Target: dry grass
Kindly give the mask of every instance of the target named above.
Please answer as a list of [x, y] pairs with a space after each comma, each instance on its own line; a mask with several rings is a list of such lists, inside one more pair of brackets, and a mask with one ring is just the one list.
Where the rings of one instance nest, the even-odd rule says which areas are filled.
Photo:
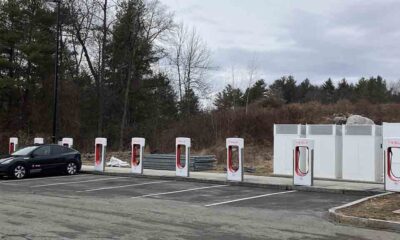
[[340, 212], [346, 215], [364, 218], [371, 218], [385, 220], [396, 221], [400, 222], [400, 213], [395, 213], [392, 211], [400, 210], [400, 194], [391, 194], [385, 196], [374, 198], [356, 205], [340, 210]]
[[[272, 148], [270, 144], [266, 144], [260, 145], [251, 144], [245, 146], [244, 156], [245, 158], [245, 163], [243, 167], [256, 170], [251, 173], [247, 173], [245, 174], [264, 175], [268, 175], [272, 174], [273, 170], [272, 165]], [[224, 172], [226, 167], [226, 148], [224, 144], [220, 144], [209, 149], [195, 150], [190, 153], [196, 155], [216, 155], [217, 159], [217, 166], [215, 172]], [[113, 156], [129, 163], [130, 155], [130, 151], [118, 152], [106, 152], [106, 159], [107, 161]], [[94, 161], [94, 153], [86, 153], [82, 155], [82, 160], [83, 164], [89, 165], [93, 165]]]
[[[244, 108], [238, 108], [234, 110], [220, 111], [213, 111], [204, 113], [174, 122], [165, 129], [159, 132], [156, 137], [146, 136], [146, 152], [169, 153], [174, 153], [174, 141], [176, 137], [186, 136], [192, 138], [192, 153], [217, 155], [219, 170], [224, 168], [226, 156], [225, 139], [229, 137], [241, 137], [245, 139], [245, 167], [256, 167], [256, 174], [268, 174], [272, 172], [272, 157], [273, 123], [300, 123], [304, 124], [327, 123], [332, 123], [335, 116], [358, 114], [373, 119], [378, 125], [382, 122], [400, 122], [400, 111], [393, 111], [400, 108], [400, 104], [371, 104], [363, 99], [355, 103], [348, 101], [340, 101], [336, 104], [324, 105], [317, 102], [312, 102], [301, 104], [290, 104], [277, 107], [266, 107], [256, 104], [250, 105], [247, 114]], [[20, 136], [20, 142], [32, 142], [34, 137], [21, 134], [7, 133], [7, 131], [0, 131], [0, 149], [2, 153], [7, 151], [8, 136], [16, 135]], [[75, 138], [75, 147], [82, 152], [93, 152], [94, 139]], [[129, 159], [127, 155], [122, 155], [121, 160]], [[84, 157], [84, 161], [92, 162], [90, 158]], [[117, 141], [114, 139], [109, 139], [109, 143]], [[111, 152], [107, 154], [107, 160], [112, 154]], [[125, 145], [129, 147], [129, 138]], [[108, 148], [108, 152], [117, 150]], [[118, 153], [113, 154], [118, 157]]]

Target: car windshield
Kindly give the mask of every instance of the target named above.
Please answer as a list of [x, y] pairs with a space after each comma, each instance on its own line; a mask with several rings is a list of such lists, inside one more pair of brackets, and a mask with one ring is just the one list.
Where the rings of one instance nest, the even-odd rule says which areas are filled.
[[31, 146], [23, 148], [19, 150], [18, 150], [10, 155], [14, 156], [24, 156], [28, 155], [33, 151], [39, 147], [37, 146]]

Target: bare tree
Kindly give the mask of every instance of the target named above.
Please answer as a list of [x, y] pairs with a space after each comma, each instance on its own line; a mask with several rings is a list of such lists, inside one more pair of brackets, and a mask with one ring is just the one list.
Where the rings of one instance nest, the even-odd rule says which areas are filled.
[[108, 10], [109, 12], [108, 0], [101, 1], [99, 0], [69, 0], [64, 2], [69, 10], [69, 20], [72, 27], [70, 31], [73, 39], [79, 42], [80, 53], [78, 54], [78, 48], [75, 44], [72, 49], [77, 53], [75, 57], [79, 67], [81, 64], [83, 54], [85, 61], [85, 65], [93, 78], [95, 83], [98, 108], [98, 121], [97, 132], [98, 136], [102, 136], [103, 124], [103, 117], [104, 106], [103, 87], [105, 75], [105, 47], [111, 23], [108, 22]]
[[400, 95], [400, 80], [395, 81], [391, 82], [389, 84], [389, 89], [391, 90], [392, 94], [398, 95], [399, 93]]
[[[129, 58], [127, 74], [125, 86], [123, 112], [120, 128], [119, 149], [123, 149], [123, 142], [124, 132], [127, 121], [127, 117], [129, 105], [129, 93], [131, 89], [131, 82], [139, 82], [140, 74], [135, 67], [135, 60], [140, 58], [139, 62], [143, 62], [145, 56], [143, 55], [138, 56], [138, 51], [144, 47], [143, 44], [146, 44], [151, 47], [155, 55], [162, 57], [164, 50], [161, 44], [156, 44], [163, 42], [173, 28], [173, 14], [167, 11], [167, 9], [157, 0], [153, 0], [145, 4], [139, 9], [137, 9], [135, 18], [133, 20], [131, 27], [128, 58]], [[144, 37], [144, 39], [139, 41], [138, 37]], [[144, 36], [138, 35], [142, 33], [142, 31]]]
[[[234, 90], [235, 88], [235, 68], [232, 64], [231, 69], [232, 86]], [[233, 111], [235, 111], [236, 101], [236, 94], [234, 94], [233, 97], [233, 101], [232, 105]]]
[[172, 39], [172, 52], [170, 55], [170, 59], [171, 63], [175, 68], [178, 87], [179, 97], [179, 101], [182, 101], [183, 96], [182, 92], [183, 80], [184, 76], [183, 75], [183, 50], [185, 42], [185, 37], [187, 36], [187, 32], [185, 27], [184, 26], [182, 22], [176, 29], [174, 33], [174, 35]]
[[207, 72], [212, 69], [211, 64], [211, 54], [206, 44], [197, 32], [195, 28], [188, 29], [182, 22], [176, 28], [172, 37], [170, 53], [170, 63], [173, 68], [175, 73], [174, 76], [177, 82], [180, 99], [190, 90], [193, 89], [202, 94], [206, 93], [210, 85], [206, 81], [205, 77]]
[[248, 67], [248, 82], [246, 98], [246, 101], [245, 112], [247, 116], [248, 110], [249, 101], [250, 89], [254, 81], [255, 76], [257, 73], [257, 67], [256, 63], [257, 61], [254, 57], [249, 64]]

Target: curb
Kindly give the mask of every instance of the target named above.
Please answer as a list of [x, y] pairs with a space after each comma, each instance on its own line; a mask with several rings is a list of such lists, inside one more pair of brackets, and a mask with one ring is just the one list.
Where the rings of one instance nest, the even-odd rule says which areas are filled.
[[214, 184], [224, 184], [232, 186], [237, 186], [252, 187], [273, 189], [290, 191], [291, 190], [296, 190], [306, 192], [334, 193], [335, 194], [357, 195], [360, 196], [369, 196], [375, 194], [380, 194], [383, 192], [380, 190], [361, 190], [339, 189], [333, 189], [318, 187], [313, 187], [288, 185], [270, 184], [263, 183], [245, 182], [235, 182], [224, 180], [198, 179], [200, 178], [188, 178], [172, 176], [166, 176], [144, 175], [135, 175], [131, 173], [100, 172], [98, 172], [87, 170], [81, 170], [81, 173], [92, 174], [96, 175], [119, 176], [127, 177], [144, 178], [158, 180], [183, 181], [190, 182], [194, 182]]
[[389, 230], [393, 231], [400, 232], [400, 222], [381, 220], [380, 219], [356, 217], [343, 214], [338, 212], [338, 210], [342, 209], [364, 202], [373, 198], [379, 197], [387, 195], [393, 194], [391, 191], [386, 193], [382, 193], [377, 195], [366, 197], [362, 199], [340, 206], [329, 209], [328, 217], [330, 221], [335, 223], [349, 225], [366, 228], [384, 230]]

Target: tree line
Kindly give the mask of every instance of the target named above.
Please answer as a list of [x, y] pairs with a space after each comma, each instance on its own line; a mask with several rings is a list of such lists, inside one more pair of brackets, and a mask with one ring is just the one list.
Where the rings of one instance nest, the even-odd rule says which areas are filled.
[[[207, 74], [212, 69], [211, 54], [207, 46], [195, 29], [176, 21], [172, 12], [156, 0], [122, 0], [118, 1], [100, 0], [62, 0], [60, 11], [61, 28], [60, 55], [60, 69], [58, 121], [58, 137], [73, 136], [79, 146], [92, 146], [93, 138], [102, 136], [108, 138], [112, 147], [121, 149], [126, 146], [133, 135], [145, 137], [150, 145], [159, 146], [160, 133], [179, 132], [172, 129], [177, 121], [187, 123], [198, 117], [207, 118], [208, 112], [201, 108], [199, 100], [210, 92]], [[0, 0], [0, 141], [5, 141], [9, 136], [31, 137], [35, 135], [51, 136], [52, 124], [53, 83], [55, 72], [57, 17], [57, 6], [50, 0]], [[337, 86], [330, 79], [320, 86], [311, 84], [307, 79], [299, 83], [291, 76], [283, 77], [268, 85], [260, 79], [243, 91], [230, 85], [217, 94], [214, 104], [218, 111], [238, 107], [247, 107], [254, 103], [260, 103], [264, 106], [279, 106], [289, 103], [299, 103], [318, 101], [328, 104], [344, 99], [354, 101], [365, 98], [373, 103], [400, 102], [399, 89], [388, 87], [386, 81], [380, 77], [363, 78], [353, 84], [343, 79]]]
[[[97, 0], [61, 0], [60, 18], [62, 23], [61, 34], [59, 105], [58, 111], [59, 119], [57, 127], [59, 137], [70, 136], [82, 139], [92, 139], [99, 136], [110, 137], [113, 146], [122, 148], [131, 136], [144, 136], [150, 139], [156, 139], [158, 132], [165, 128], [171, 121], [187, 117], [200, 112], [199, 99], [207, 89], [205, 77], [210, 65], [210, 51], [195, 29], [175, 21], [173, 13], [158, 1], [128, 0], [119, 1]], [[0, 0], [0, 71], [0, 123], [1, 135], [26, 135], [41, 134], [49, 136], [51, 132], [53, 93], [53, 82], [55, 71], [57, 19], [57, 8], [52, 2], [43, 0]]]
[[308, 78], [298, 84], [293, 76], [285, 76], [276, 80], [268, 86], [263, 79], [257, 81], [243, 92], [240, 88], [235, 88], [229, 83], [223, 90], [217, 94], [214, 104], [217, 109], [233, 109], [236, 107], [245, 107], [254, 102], [258, 102], [265, 106], [275, 107], [291, 103], [303, 103], [315, 101], [324, 104], [329, 104], [336, 103], [341, 100], [347, 100], [353, 102], [361, 100], [366, 100], [371, 103], [377, 103], [400, 102], [400, 95], [398, 86], [394, 85], [388, 86], [387, 81], [380, 76], [367, 78], [361, 78], [357, 83], [350, 83], [344, 78], [336, 84], [329, 78], [321, 85], [312, 84]]

